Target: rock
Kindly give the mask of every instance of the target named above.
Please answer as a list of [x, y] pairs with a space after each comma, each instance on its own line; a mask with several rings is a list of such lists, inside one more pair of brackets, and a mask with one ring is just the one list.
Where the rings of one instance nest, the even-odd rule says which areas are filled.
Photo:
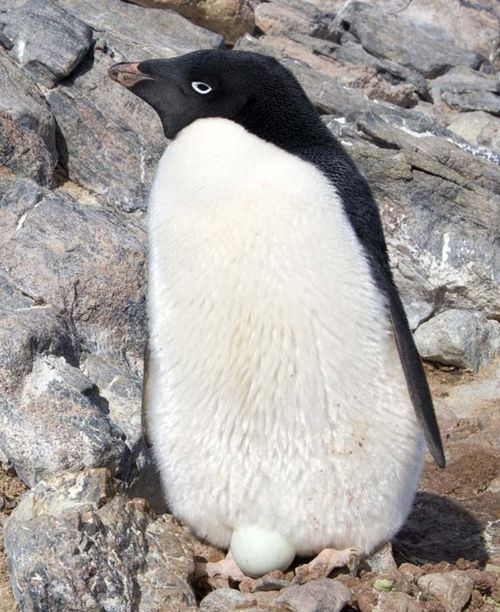
[[26, 380], [30, 393], [40, 394], [49, 389], [52, 383], [65, 386], [70, 389], [87, 396], [91, 396], [95, 388], [94, 383], [78, 368], [71, 365], [61, 356], [47, 355], [42, 355], [33, 364], [32, 369]]
[[[55, 167], [57, 160], [57, 154], [55, 142], [55, 122], [46, 104], [36, 87], [31, 80], [15, 62], [4, 52], [0, 51], [0, 113], [8, 118], [16, 124], [15, 128], [8, 124], [2, 129], [12, 130], [16, 138], [20, 138], [22, 133], [33, 132], [34, 134], [31, 140], [36, 146], [40, 153], [42, 158], [39, 163], [40, 170], [35, 170], [35, 176], [41, 171], [41, 178], [44, 183], [51, 183], [51, 170]], [[19, 158], [22, 154], [22, 143], [12, 142], [13, 148], [17, 149], [17, 155], [7, 152], [2, 154], [9, 158]], [[27, 154], [28, 159], [21, 162], [24, 167], [33, 167], [35, 152]], [[43, 141], [42, 146], [36, 135]], [[49, 159], [51, 163], [51, 169], [48, 163]]]
[[389, 81], [397, 85], [403, 83], [411, 84], [420, 97], [427, 97], [427, 81], [418, 71], [405, 67], [394, 61], [389, 60], [372, 55], [365, 50], [362, 45], [353, 41], [346, 41], [341, 45], [328, 41], [319, 41], [315, 44], [320, 44], [324, 48], [328, 44], [329, 52], [335, 58], [346, 63], [364, 66], [375, 69], [378, 73]]
[[482, 313], [457, 310], [446, 310], [423, 323], [415, 333], [415, 342], [422, 357], [427, 360], [446, 365], [450, 365], [477, 371], [481, 365], [492, 359], [500, 350], [500, 324], [495, 321], [488, 321]]
[[[378, 113], [369, 112], [358, 117], [357, 125], [377, 146], [369, 147], [358, 140], [348, 140], [349, 151], [367, 176], [380, 206], [393, 266], [399, 268], [402, 261], [410, 274], [410, 301], [418, 306], [415, 315], [430, 315], [437, 307], [482, 310], [488, 317], [497, 318], [500, 308], [497, 286], [500, 267], [497, 262], [499, 254], [495, 244], [498, 225], [497, 209], [500, 205], [498, 171], [497, 165], [470, 153], [467, 146], [455, 144], [451, 133], [436, 125], [431, 118], [420, 123], [421, 113], [387, 106], [378, 109]], [[426, 278], [424, 285], [419, 282], [421, 278]]]
[[28, 2], [0, 17], [0, 23], [6, 23], [3, 32], [14, 44], [11, 53], [23, 67], [33, 75], [38, 82], [49, 87], [69, 75], [88, 52], [92, 44], [92, 30], [84, 23], [63, 9], [53, 0], [28, 0]]
[[431, 84], [431, 93], [435, 102], [438, 95], [447, 92], [459, 94], [474, 91], [500, 94], [500, 84], [495, 76], [481, 73], [466, 66], [457, 66], [449, 71], [445, 74], [433, 80]]
[[[137, 49], [156, 57], [170, 57], [190, 52], [202, 48], [215, 48], [222, 45], [223, 41], [221, 36], [193, 24], [177, 13], [154, 8], [144, 8], [118, 0], [57, 0], [58, 4], [99, 32], [105, 31], [105, 36], [109, 35], [122, 39], [132, 41], [137, 45]], [[136, 57], [139, 60], [147, 58]]]
[[455, 570], [450, 572], [428, 574], [419, 578], [417, 582], [420, 589], [426, 594], [432, 595], [444, 606], [447, 612], [461, 612], [469, 600], [471, 596], [474, 583], [468, 574], [463, 571]]
[[20, 290], [39, 304], [52, 306], [57, 313], [63, 313], [67, 324], [81, 342], [85, 342], [87, 350], [142, 372], [142, 360], [145, 337], [145, 232], [139, 223], [126, 223], [117, 214], [99, 207], [80, 204], [64, 191], [38, 192], [35, 199], [25, 201], [16, 182], [6, 186], [0, 209], [0, 220], [3, 230], [0, 239], [0, 257], [5, 272]]
[[141, 410], [142, 398], [142, 384], [140, 380], [131, 376], [130, 372], [119, 368], [97, 355], [87, 355], [81, 366], [82, 370], [97, 387], [99, 396], [109, 412], [109, 416], [112, 421], [125, 435], [125, 440], [131, 451], [135, 451], [137, 447], [141, 442], [142, 436]]
[[[171, 49], [149, 54], [133, 42], [107, 33], [96, 42], [92, 64], [86, 64], [74, 75], [71, 83], [50, 92], [48, 102], [59, 124], [60, 132], [61, 163], [70, 179], [97, 195], [100, 202], [128, 212], [145, 209], [149, 190], [158, 161], [166, 145], [162, 127], [156, 113], [130, 92], [110, 80], [106, 71], [113, 63], [135, 59], [148, 59], [155, 56], [172, 55]], [[96, 154], [102, 150], [106, 150], [106, 156]], [[113, 105], [108, 104], [113, 98]]]
[[487, 0], [480, 3], [464, 2], [460, 0], [448, 0], [445, 4], [438, 0], [413, 0], [408, 4], [404, 3], [402, 14], [417, 25], [421, 23], [436, 26], [446, 31], [448, 35], [453, 37], [460, 47], [472, 50], [488, 58], [492, 64], [498, 61], [498, 33], [500, 29], [500, 15], [497, 9], [496, 0]]
[[450, 108], [466, 111], [480, 110], [500, 115], [500, 83], [496, 77], [479, 73], [464, 66], [459, 66], [433, 81], [431, 88], [431, 94], [434, 102], [439, 101], [440, 97]]
[[32, 486], [42, 478], [51, 473], [66, 469], [76, 470], [84, 467], [107, 466], [112, 472], [126, 477], [130, 468], [130, 452], [122, 440], [121, 433], [110, 421], [100, 408], [87, 397], [92, 385], [80, 371], [59, 359], [41, 357], [35, 364], [32, 372], [26, 377], [24, 387], [16, 405], [4, 404], [0, 411], [0, 449], [26, 484]]
[[[486, 541], [486, 546], [488, 557], [491, 563], [491, 569], [497, 573], [500, 566], [500, 520], [494, 520], [488, 522], [484, 530], [484, 537]], [[498, 582], [496, 586], [497, 598], [500, 594], [498, 591]], [[489, 569], [487, 565], [485, 569]], [[498, 495], [495, 499], [498, 500]]]
[[369, 557], [364, 560], [364, 564], [368, 565], [369, 571], [381, 573], [389, 572], [398, 568], [393, 555], [391, 543], [389, 542], [380, 547], [372, 553], [371, 553]]
[[500, 96], [487, 92], [476, 92], [457, 94], [446, 92], [441, 94], [442, 99], [452, 108], [464, 111], [475, 111], [480, 110], [499, 115], [500, 113]]
[[[444, 397], [440, 399], [440, 405], [453, 411], [458, 419], [475, 419], [486, 425], [490, 419], [487, 413], [498, 414], [497, 403], [500, 396], [500, 359], [498, 358], [484, 366], [472, 380], [466, 380], [458, 384], [453, 384]], [[498, 441], [492, 442], [494, 447], [498, 445]]]
[[5, 113], [0, 111], [0, 167], [5, 167], [18, 175], [30, 178], [44, 186], [53, 186], [54, 160], [46, 145], [36, 132], [24, 127], [20, 123], [13, 120]]
[[318, 31], [321, 26], [320, 21], [322, 14], [315, 11], [311, 14], [301, 8], [297, 8], [278, 2], [266, 2], [257, 5], [255, 12], [255, 24], [261, 31], [272, 35], [287, 34], [291, 32], [296, 32], [314, 36]]
[[279, 591], [265, 592], [243, 593], [234, 589], [226, 588], [218, 588], [205, 596], [200, 604], [200, 610], [207, 612], [235, 612], [238, 610], [244, 610], [250, 612], [275, 612], [282, 611], [283, 607], [276, 605], [276, 601]]
[[[0, 311], [0, 394], [11, 399], [16, 397], [17, 391], [25, 376], [32, 368], [34, 360], [38, 354], [47, 351], [56, 354], [74, 355], [73, 339], [65, 323], [51, 306], [38, 306], [27, 299], [27, 305], [7, 311]], [[0, 292], [5, 286], [0, 275]]]
[[234, 589], [226, 588], [222, 588], [213, 591], [203, 598], [200, 604], [200, 610], [207, 612], [232, 612], [240, 606], [246, 603], [249, 598], [248, 594], [242, 593]]
[[[400, 293], [411, 330], [415, 330], [420, 324], [432, 315], [439, 299], [439, 291], [429, 281], [424, 269], [416, 256], [400, 242], [393, 241], [390, 237], [389, 250], [394, 278]], [[386, 226], [392, 227], [392, 211], [386, 209]]]
[[192, 553], [187, 535], [169, 516], [153, 518], [145, 509], [141, 500], [128, 501], [120, 495], [113, 497], [114, 486], [105, 470], [93, 469], [77, 473], [62, 472], [41, 482], [24, 496], [7, 523], [5, 535], [5, 546], [10, 566], [13, 591], [21, 608], [27, 611], [44, 609], [58, 611], [73, 609], [84, 610], [136, 610], [140, 612], [179, 612], [196, 609], [195, 598], [187, 579], [193, 570]]
[[448, 125], [448, 129], [474, 146], [483, 146], [492, 149], [500, 154], [500, 119], [493, 117], [488, 113], [481, 111], [474, 112], [462, 113]]
[[409, 595], [405, 593], [397, 592], [381, 592], [378, 596], [377, 610], [391, 612], [420, 612], [426, 609]]
[[343, 608], [351, 599], [351, 591], [340, 581], [326, 578], [326, 579], [317, 580], [301, 585], [292, 585], [284, 589], [276, 600], [277, 604], [286, 606], [292, 612], [340, 612]]
[[255, 25], [254, 13], [248, 0], [194, 0], [149, 0], [131, 0], [136, 4], [147, 7], [154, 7], [174, 10], [198, 25], [221, 34], [226, 38], [228, 43], [233, 43], [244, 34], [253, 32]]
[[[78, 91], [70, 87], [59, 87], [48, 95], [48, 103], [57, 120], [60, 127], [66, 153], [62, 161], [70, 179], [90, 190], [114, 208], [129, 212], [145, 209], [150, 186], [154, 175], [154, 168], [158, 160], [153, 154], [145, 139], [133, 132], [125, 130], [118, 121], [108, 122], [90, 100], [80, 96]], [[105, 161], [98, 155], [100, 151], [105, 152]]]
[[252, 581], [251, 591], [278, 591], [285, 587], [289, 586], [290, 582], [290, 577], [278, 570], [271, 572]]
[[333, 26], [338, 41], [342, 42], [346, 39], [359, 41], [365, 50], [373, 55], [395, 61], [404, 66], [416, 70], [428, 78], [435, 78], [456, 65], [464, 65], [476, 69], [488, 63], [486, 59], [475, 53], [460, 48], [449, 34], [437, 27], [424, 24], [417, 24], [403, 17], [401, 13], [385, 12], [379, 7], [355, 1], [347, 3], [337, 14]]

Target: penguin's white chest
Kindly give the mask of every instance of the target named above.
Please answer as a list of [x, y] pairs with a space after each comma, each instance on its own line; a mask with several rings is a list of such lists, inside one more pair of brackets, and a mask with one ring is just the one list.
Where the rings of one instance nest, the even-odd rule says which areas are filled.
[[237, 124], [223, 119], [203, 119], [185, 129], [163, 155], [151, 195], [149, 217], [150, 245], [149, 317], [152, 366], [151, 379], [150, 434], [170, 506], [178, 516], [215, 544], [227, 547], [233, 530], [249, 523], [276, 530], [292, 542], [299, 553], [313, 553], [324, 547], [356, 546], [367, 551], [398, 530], [411, 505], [421, 467], [423, 446], [390, 328], [384, 299], [370, 277], [368, 264], [332, 185], [315, 167], [250, 134]]

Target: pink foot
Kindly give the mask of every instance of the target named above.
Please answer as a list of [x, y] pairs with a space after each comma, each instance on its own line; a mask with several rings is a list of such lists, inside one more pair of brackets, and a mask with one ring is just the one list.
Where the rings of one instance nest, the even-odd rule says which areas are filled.
[[208, 562], [206, 565], [206, 572], [209, 577], [214, 577], [218, 576], [223, 577], [230, 578], [236, 581], [240, 581], [247, 577], [241, 570], [236, 563], [230, 551], [228, 552], [225, 558], [217, 562]]
[[353, 575], [356, 572], [361, 556], [358, 550], [354, 548], [348, 548], [343, 550], [327, 549], [322, 550], [312, 561], [296, 568], [294, 582], [302, 584], [309, 581], [327, 577], [335, 568], [347, 566]]

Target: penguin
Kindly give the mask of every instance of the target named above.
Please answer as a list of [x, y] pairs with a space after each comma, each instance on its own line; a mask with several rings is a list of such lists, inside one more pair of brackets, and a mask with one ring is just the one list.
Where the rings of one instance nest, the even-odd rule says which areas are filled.
[[275, 59], [254, 53], [228, 50], [202, 50], [175, 58], [116, 64], [108, 74], [155, 109], [169, 143], [160, 161], [149, 199], [149, 361], [147, 389], [148, 430], [170, 511], [202, 538], [229, 552], [225, 560], [207, 565], [209, 575], [258, 576], [277, 569], [285, 570], [296, 556], [314, 558], [300, 568], [302, 575], [327, 576], [335, 566], [355, 567], [359, 560], [395, 535], [409, 514], [422, 470], [425, 442], [438, 466], [445, 467], [445, 457], [429, 388], [392, 275], [379, 212], [368, 184], [340, 143], [332, 136], [295, 77]]

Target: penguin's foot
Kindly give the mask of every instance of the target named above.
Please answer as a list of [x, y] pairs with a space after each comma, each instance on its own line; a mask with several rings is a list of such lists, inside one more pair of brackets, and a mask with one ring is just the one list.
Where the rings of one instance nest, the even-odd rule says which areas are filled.
[[225, 558], [217, 562], [210, 562], [206, 563], [205, 570], [210, 582], [228, 581], [230, 579], [235, 582], [240, 582], [245, 579], [247, 579], [247, 577], [238, 566], [230, 552], [229, 551]]
[[348, 548], [343, 550], [327, 549], [322, 550], [312, 561], [296, 568], [295, 573], [296, 574], [293, 582], [301, 584], [313, 580], [325, 578], [336, 568], [347, 566], [352, 574], [355, 574], [360, 561], [361, 555], [359, 551], [355, 548]]

